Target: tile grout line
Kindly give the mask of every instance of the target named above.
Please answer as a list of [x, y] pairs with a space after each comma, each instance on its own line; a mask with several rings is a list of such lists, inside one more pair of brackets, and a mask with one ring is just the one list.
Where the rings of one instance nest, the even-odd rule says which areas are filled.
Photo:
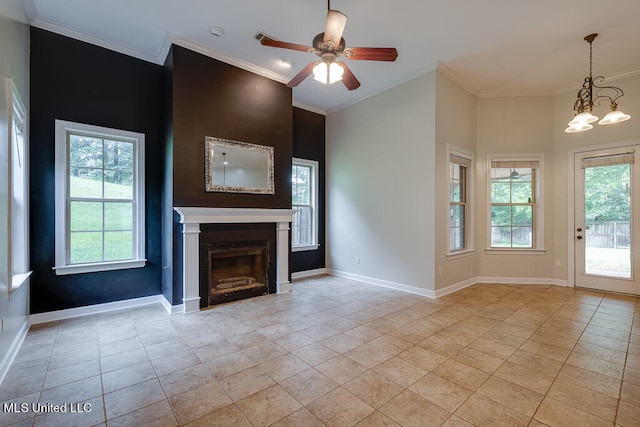
[[[489, 381], [489, 379], [493, 377], [495, 373], [519, 350], [521, 350], [525, 343], [529, 341], [531, 336], [535, 334], [543, 326], [547, 323], [560, 308], [566, 304], [567, 299], [563, 303], [560, 307], [559, 307], [550, 315], [547, 318], [541, 325], [537, 327], [531, 335], [521, 344], [516, 348], [514, 352], [501, 363], [499, 367], [495, 369], [483, 383], [478, 387], [472, 393], [456, 410], [452, 415], [456, 413], [466, 402], [472, 396]], [[521, 310], [529, 304], [540, 298], [541, 294], [532, 300], [528, 302], [513, 313], [501, 321], [496, 325], [492, 328], [490, 330], [495, 328], [504, 323], [510, 317], [516, 313]], [[531, 416], [528, 416], [529, 420], [528, 425], [535, 419], [534, 417], [547, 394], [549, 390], [555, 381], [557, 374], [554, 378], [554, 380], [548, 388], [535, 411], [533, 412]], [[490, 398], [488, 399], [492, 401], [508, 408], [522, 415], [527, 416], [527, 415], [505, 405], [503, 405], [499, 402], [496, 402]], [[528, 387], [520, 386], [528, 390], [530, 390]], [[482, 337], [482, 336], [475, 339], [472, 343], [478, 339]], [[465, 347], [463, 348], [468, 348], [470, 344]], [[456, 415], [463, 419], [465, 419], [458, 415]], [[504, 380], [510, 382], [512, 381], [506, 380]], [[522, 350], [523, 351], [527, 352], [526, 350]], [[467, 422], [471, 423], [470, 421]], [[547, 288], [548, 290], [548, 285]], [[577, 346], [577, 341], [576, 344]], [[564, 362], [563, 365], [564, 367]]]
[[620, 406], [622, 399], [622, 392], [627, 365], [627, 361], [629, 357], [629, 350], [631, 342], [631, 335], [633, 332], [634, 327], [633, 327], [635, 320], [637, 316], [637, 297], [636, 299], [636, 304], [634, 304], [634, 314], [631, 320], [631, 325], [628, 336], [627, 341], [627, 346], [625, 354], [625, 359], [623, 367], [622, 377], [620, 383], [617, 405], [616, 406], [616, 413], [614, 419], [614, 425], [616, 425], [617, 420]]
[[[539, 410], [546, 397], [550, 399], [558, 401], [552, 397], [548, 396], [549, 392], [555, 383], [559, 375], [563, 368], [567, 365], [567, 361], [571, 356], [575, 350], [575, 346], [576, 347], [580, 341], [580, 339], [585, 332], [605, 297], [606, 292], [601, 298], [596, 308], [591, 315], [589, 319], [572, 348], [567, 356], [563, 362], [561, 367], [558, 371], [553, 380], [547, 389], [543, 397], [531, 418], [531, 421], [535, 420], [535, 416]], [[566, 305], [566, 300], [565, 303], [554, 312], [554, 314], [558, 312], [562, 306]], [[574, 407], [563, 402], [559, 402], [569, 406]], [[579, 410], [579, 408], [573, 408]]]

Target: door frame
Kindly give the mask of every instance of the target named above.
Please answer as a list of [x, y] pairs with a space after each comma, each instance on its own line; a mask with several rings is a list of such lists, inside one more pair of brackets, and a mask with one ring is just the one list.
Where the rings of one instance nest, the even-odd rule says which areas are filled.
[[630, 140], [572, 148], [568, 150], [568, 167], [567, 171], [568, 191], [568, 215], [567, 240], [568, 244], [567, 275], [567, 283], [569, 287], [576, 287], [576, 282], [575, 243], [575, 209], [576, 192], [575, 189], [575, 160], [576, 154], [611, 149], [611, 150], [640, 145], [640, 139]]

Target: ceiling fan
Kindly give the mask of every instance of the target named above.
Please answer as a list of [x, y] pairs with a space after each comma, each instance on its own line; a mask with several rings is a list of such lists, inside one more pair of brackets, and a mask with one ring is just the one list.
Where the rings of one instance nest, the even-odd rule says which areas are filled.
[[312, 46], [283, 42], [262, 33], [257, 33], [256, 38], [260, 41], [261, 45], [314, 53], [321, 59], [311, 62], [286, 84], [290, 87], [296, 87], [309, 76], [313, 73], [315, 79], [327, 84], [334, 83], [341, 80], [348, 90], [357, 89], [361, 84], [349, 68], [346, 63], [336, 59], [342, 56], [351, 60], [362, 60], [383, 61], [394, 62], [398, 55], [396, 48], [366, 47], [354, 47], [346, 48], [346, 43], [342, 36], [347, 20], [347, 16], [340, 12], [330, 8], [330, 0], [328, 0], [328, 10], [325, 31], [315, 36], [312, 42]]

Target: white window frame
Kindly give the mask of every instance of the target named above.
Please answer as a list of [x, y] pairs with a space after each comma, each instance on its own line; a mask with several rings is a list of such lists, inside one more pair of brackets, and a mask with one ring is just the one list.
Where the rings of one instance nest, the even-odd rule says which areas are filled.
[[28, 176], [28, 141], [27, 110], [11, 78], [7, 78], [7, 88], [9, 96], [8, 111], [9, 111], [8, 130], [9, 151], [8, 156], [8, 178], [7, 185], [9, 203], [7, 212], [8, 220], [8, 231], [7, 236], [8, 244], [7, 263], [9, 284], [8, 288], [9, 294], [24, 284], [32, 273], [29, 269], [29, 228], [28, 223], [29, 219]]
[[[145, 255], [145, 173], [144, 168], [145, 148], [145, 134], [60, 120], [55, 120], [55, 265], [54, 269], [57, 275], [73, 274], [144, 267], [146, 262]], [[134, 142], [134, 188], [133, 207], [134, 211], [133, 226], [133, 256], [131, 260], [75, 264], [69, 263], [69, 226], [70, 222], [69, 207], [69, 190], [68, 133], [79, 133], [91, 135], [101, 138], [109, 137], [128, 140]]]
[[[292, 242], [292, 252], [315, 250], [319, 249], [318, 236], [318, 171], [319, 163], [318, 161], [299, 158], [292, 158], [292, 165], [299, 165], [309, 167], [311, 168], [311, 207], [312, 215], [311, 238], [312, 244], [298, 245], [294, 246]], [[295, 209], [296, 204], [291, 207]]]
[[[487, 207], [486, 246], [485, 253], [490, 254], [545, 254], [544, 241], [544, 153], [524, 153], [522, 154], [487, 154]], [[538, 162], [538, 167], [536, 173], [535, 186], [533, 190], [535, 193], [535, 208], [533, 213], [534, 217], [533, 223], [535, 238], [535, 246], [532, 248], [497, 248], [491, 247], [491, 185], [492, 163], [497, 161], [514, 162]]]
[[[474, 154], [471, 152], [447, 143], [447, 157], [448, 161], [447, 176], [447, 193], [448, 201], [446, 205], [447, 211], [446, 215], [447, 221], [447, 259], [453, 259], [473, 254], [475, 251], [474, 247], [473, 216], [473, 196], [474, 192], [473, 185]], [[460, 157], [469, 161], [469, 166], [466, 167], [465, 186], [465, 239], [466, 245], [464, 249], [451, 251], [450, 232], [450, 222], [449, 224], [451, 203], [450, 196], [450, 165], [457, 162], [451, 160], [456, 157]]]

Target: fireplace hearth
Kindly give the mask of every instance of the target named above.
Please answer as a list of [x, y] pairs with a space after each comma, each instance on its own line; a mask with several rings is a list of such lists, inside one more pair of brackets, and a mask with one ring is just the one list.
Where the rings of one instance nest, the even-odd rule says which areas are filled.
[[253, 242], [209, 244], [207, 254], [209, 292], [208, 301], [209, 306], [217, 304], [269, 293], [268, 282], [269, 241], [256, 241]]

